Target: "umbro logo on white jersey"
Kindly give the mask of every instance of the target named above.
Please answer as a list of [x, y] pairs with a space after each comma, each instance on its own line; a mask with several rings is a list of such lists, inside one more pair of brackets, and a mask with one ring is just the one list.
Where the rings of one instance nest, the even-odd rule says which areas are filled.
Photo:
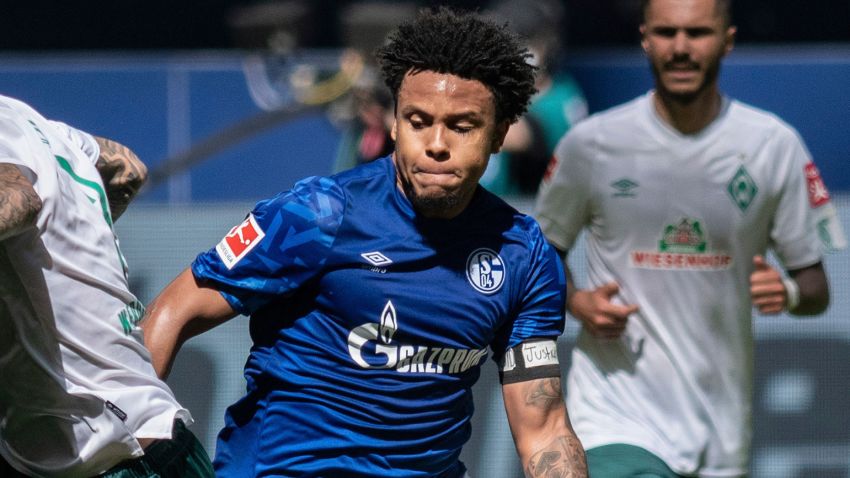
[[610, 186], [614, 188], [617, 191], [612, 195], [615, 197], [632, 197], [636, 196], [636, 190], [640, 184], [629, 178], [625, 177], [611, 183]]
[[391, 264], [393, 261], [380, 252], [377, 251], [362, 253], [361, 256], [371, 264], [377, 267], [385, 266]]

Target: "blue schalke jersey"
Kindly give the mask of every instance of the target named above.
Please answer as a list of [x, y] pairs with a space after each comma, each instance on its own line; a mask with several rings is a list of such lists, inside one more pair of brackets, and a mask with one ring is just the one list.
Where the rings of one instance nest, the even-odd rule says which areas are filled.
[[473, 405], [471, 391], [490, 348], [497, 359], [509, 348], [531, 338], [558, 337], [564, 328], [565, 279], [556, 252], [547, 244], [536, 222], [479, 187], [469, 207], [450, 221], [417, 217], [410, 202], [396, 186], [395, 166], [388, 157], [330, 177], [311, 177], [269, 200], [259, 202], [248, 217], [211, 250], [198, 256], [192, 267], [195, 276], [218, 289], [235, 310], [249, 316], [253, 345], [246, 365], [247, 395], [226, 410], [225, 425], [219, 436], [215, 463], [218, 476], [419, 477], [457, 477], [466, 471], [458, 458], [463, 444], [469, 439]]

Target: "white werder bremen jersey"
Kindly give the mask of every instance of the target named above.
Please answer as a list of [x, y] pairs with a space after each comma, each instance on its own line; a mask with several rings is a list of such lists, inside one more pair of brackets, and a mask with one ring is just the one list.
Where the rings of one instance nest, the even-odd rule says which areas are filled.
[[98, 474], [126, 459], [144, 454], [136, 438], [170, 438], [174, 416], [190, 422], [191, 418], [178, 404], [166, 384], [157, 379], [137, 325], [144, 308], [129, 291], [124, 260], [119, 251], [102, 182], [94, 165], [99, 152], [93, 137], [62, 124], [48, 121], [28, 106], [11, 98], [0, 97], [0, 162], [16, 164], [32, 182], [43, 203], [35, 228], [0, 242], [0, 422], [0, 454], [17, 469], [38, 476], [82, 477]]
[[621, 340], [597, 340], [584, 331], [579, 336], [568, 381], [568, 407], [573, 425], [586, 448], [621, 442], [642, 447], [663, 458], [676, 472], [704, 476], [739, 476], [747, 471], [750, 439], [753, 345], [749, 283], [753, 257], [771, 247], [787, 269], [796, 269], [819, 262], [821, 253], [814, 211], [828, 203], [828, 193], [807, 195], [807, 188], [821, 179], [796, 131], [771, 114], [725, 98], [719, 118], [696, 135], [681, 135], [657, 117], [650, 94], [578, 123], [557, 148], [555, 173], [544, 182], [535, 213], [549, 241], [568, 251], [582, 228], [588, 227], [587, 250], [591, 288], [614, 280], [621, 286], [614, 302], [640, 305], [640, 310], [631, 316]]

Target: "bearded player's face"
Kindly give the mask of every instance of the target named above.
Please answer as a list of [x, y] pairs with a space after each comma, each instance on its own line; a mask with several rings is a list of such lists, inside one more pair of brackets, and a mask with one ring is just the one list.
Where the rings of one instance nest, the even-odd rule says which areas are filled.
[[642, 45], [650, 61], [658, 93], [671, 99], [687, 102], [694, 100], [702, 94], [716, 89], [721, 60], [734, 46], [735, 27], [729, 26], [727, 18], [718, 7], [715, 0], [652, 0], [646, 10], [644, 23], [641, 27]]

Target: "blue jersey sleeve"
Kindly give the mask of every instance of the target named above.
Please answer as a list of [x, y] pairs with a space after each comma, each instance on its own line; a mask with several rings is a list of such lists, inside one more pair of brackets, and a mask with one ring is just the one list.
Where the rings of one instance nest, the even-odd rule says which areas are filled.
[[192, 271], [197, 279], [214, 285], [237, 312], [248, 315], [273, 300], [287, 296], [320, 273], [328, 258], [345, 211], [345, 195], [337, 183], [330, 178], [314, 177], [300, 181], [293, 188], [271, 199], [259, 202], [241, 224], [236, 226], [213, 248], [199, 255], [192, 264]]
[[494, 359], [498, 359], [506, 350], [530, 339], [549, 338], [557, 338], [563, 333], [565, 322], [566, 280], [562, 265], [555, 249], [548, 244], [538, 226], [535, 222], [530, 231], [529, 246], [529, 267], [527, 271], [519, 310], [514, 320], [500, 331], [500, 335], [494, 343]]

